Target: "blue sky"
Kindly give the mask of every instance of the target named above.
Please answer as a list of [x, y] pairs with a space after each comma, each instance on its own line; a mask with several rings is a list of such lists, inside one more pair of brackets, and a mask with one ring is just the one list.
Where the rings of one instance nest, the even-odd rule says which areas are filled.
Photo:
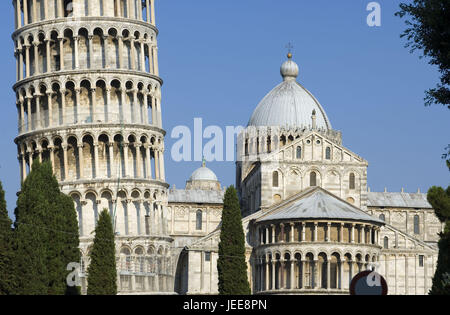
[[[177, 163], [170, 159], [170, 149], [175, 140], [169, 137], [174, 126], [185, 125], [193, 128], [194, 118], [202, 117], [204, 126], [246, 125], [256, 105], [280, 81], [279, 68], [286, 57], [286, 44], [291, 41], [294, 46], [294, 59], [300, 66], [299, 81], [314, 94], [326, 111], [334, 128], [343, 132], [343, 145], [369, 161], [368, 184], [372, 191], [381, 191], [386, 187], [391, 191], [400, 191], [403, 186], [408, 192], [425, 191], [432, 185], [449, 185], [449, 173], [440, 157], [450, 140], [449, 110], [442, 106], [423, 107], [424, 91], [438, 83], [439, 74], [436, 69], [404, 47], [405, 41], [399, 37], [405, 27], [404, 22], [394, 15], [401, 1], [380, 1], [382, 12], [382, 27], [370, 28], [366, 23], [368, 0], [337, 1], [273, 0], [218, 1], [214, 0], [158, 0], [156, 18], [160, 30], [159, 43], [160, 74], [163, 79], [163, 122], [168, 134], [166, 141], [166, 174], [168, 182], [181, 189], [193, 170], [199, 166], [201, 162]], [[15, 79], [15, 65], [11, 35], [13, 28], [13, 8], [10, 1], [0, 1], [0, 36], [4, 44], [0, 51], [0, 57], [3, 73], [0, 77], [0, 98], [2, 102], [1, 129], [0, 178], [7, 193], [8, 210], [13, 211], [19, 186], [19, 169], [14, 138], [17, 134], [17, 114], [12, 86]], [[214, 162], [207, 165], [217, 173], [223, 185], [227, 186], [235, 183], [234, 162]]]

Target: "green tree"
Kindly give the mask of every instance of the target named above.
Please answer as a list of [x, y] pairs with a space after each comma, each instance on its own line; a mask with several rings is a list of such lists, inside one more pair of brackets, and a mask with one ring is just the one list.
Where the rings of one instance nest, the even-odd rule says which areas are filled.
[[226, 191], [224, 199], [224, 206], [222, 215], [221, 230], [219, 248], [219, 256], [217, 264], [219, 280], [219, 295], [249, 295], [251, 292], [247, 276], [247, 266], [245, 256], [245, 237], [242, 224], [242, 218], [237, 193], [235, 188], [231, 186]]
[[411, 48], [411, 52], [418, 50], [424, 52], [421, 57], [425, 56], [429, 58], [429, 63], [438, 67], [441, 74], [440, 83], [434, 88], [427, 91], [425, 99], [426, 105], [437, 104], [441, 104], [447, 106], [450, 110], [450, 30], [450, 1], [446, 0], [415, 0], [410, 4], [400, 3], [400, 11], [395, 14], [401, 18], [410, 17], [406, 21], [407, 28], [401, 36], [407, 39], [406, 47]]
[[0, 295], [9, 295], [13, 293], [14, 284], [13, 273], [11, 266], [13, 266], [12, 259], [13, 255], [12, 230], [12, 222], [8, 215], [7, 207], [5, 197], [5, 193], [2, 186], [2, 184], [0, 181]]
[[[436, 65], [441, 73], [440, 82], [436, 87], [426, 91], [425, 103], [428, 107], [433, 104], [441, 104], [450, 108], [450, 26], [450, 1], [446, 0], [414, 0], [411, 4], [400, 3], [400, 11], [395, 14], [401, 18], [410, 17], [406, 21], [407, 29], [403, 32], [401, 36], [407, 39], [406, 47], [411, 48], [411, 53], [417, 50], [422, 51], [421, 59], [424, 56], [429, 58], [429, 64]], [[450, 171], [450, 144], [443, 155], [443, 158], [447, 160], [447, 165]]]
[[87, 295], [117, 295], [117, 276], [115, 256], [115, 236], [113, 231], [112, 220], [106, 208], [101, 213], [95, 231], [95, 236], [92, 250], [90, 256], [91, 261], [88, 270], [88, 282]]
[[78, 226], [73, 202], [69, 201], [68, 197], [61, 193], [57, 180], [53, 174], [50, 162], [40, 163], [34, 160], [32, 170], [24, 181], [17, 201], [15, 229], [15, 243], [14, 260], [17, 283], [17, 294], [34, 295], [60, 295], [68, 293], [66, 278], [70, 271], [66, 271], [68, 263], [81, 261], [78, 246]]
[[440, 234], [440, 239], [438, 244], [439, 248], [439, 253], [436, 271], [433, 280], [433, 285], [430, 294], [435, 295], [450, 295], [450, 186], [445, 190], [440, 187], [432, 187], [428, 192], [427, 198], [429, 202], [433, 207], [437, 216], [441, 222], [445, 224], [444, 232]]

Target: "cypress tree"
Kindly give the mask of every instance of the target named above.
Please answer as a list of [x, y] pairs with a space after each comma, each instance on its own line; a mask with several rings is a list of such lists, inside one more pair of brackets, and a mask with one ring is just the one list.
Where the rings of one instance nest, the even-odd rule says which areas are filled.
[[11, 268], [13, 266], [12, 259], [13, 252], [12, 241], [12, 222], [8, 215], [6, 202], [5, 197], [5, 193], [2, 186], [2, 184], [0, 181], [0, 295], [9, 295], [13, 293], [13, 287], [14, 287], [12, 274], [14, 274]]
[[217, 264], [219, 279], [219, 295], [249, 295], [251, 292], [247, 276], [247, 266], [245, 256], [245, 237], [242, 224], [242, 218], [237, 193], [235, 187], [231, 186], [226, 191], [224, 199], [224, 206], [222, 216], [219, 250], [219, 256]]
[[433, 284], [430, 293], [432, 295], [450, 295], [450, 185], [445, 192], [441, 187], [431, 187], [426, 198], [433, 207], [437, 216], [441, 222], [445, 224], [444, 232], [440, 234], [440, 239], [438, 243], [439, 251], [438, 260], [435, 274], [433, 278]]
[[104, 209], [101, 213], [95, 231], [95, 236], [92, 250], [90, 256], [91, 261], [88, 270], [88, 282], [87, 295], [117, 295], [117, 276], [115, 256], [115, 236], [113, 230], [112, 221], [107, 209]]
[[18, 289], [16, 294], [35, 295], [61, 295], [67, 292], [66, 278], [70, 271], [65, 270], [70, 262], [80, 262], [79, 256], [78, 240], [78, 233], [75, 210], [73, 203], [69, 204], [69, 198], [61, 193], [57, 180], [53, 174], [50, 162], [41, 163], [34, 161], [31, 171], [24, 182], [17, 203], [15, 229], [15, 247], [14, 261], [16, 268]]

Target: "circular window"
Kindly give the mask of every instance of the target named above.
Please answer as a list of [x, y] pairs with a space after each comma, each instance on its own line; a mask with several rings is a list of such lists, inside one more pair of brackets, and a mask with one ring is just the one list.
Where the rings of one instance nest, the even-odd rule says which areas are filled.
[[322, 141], [318, 140], [315, 142], [319, 145], [321, 142]]
[[307, 140], [306, 142], [307, 144], [311, 144], [311, 140]]

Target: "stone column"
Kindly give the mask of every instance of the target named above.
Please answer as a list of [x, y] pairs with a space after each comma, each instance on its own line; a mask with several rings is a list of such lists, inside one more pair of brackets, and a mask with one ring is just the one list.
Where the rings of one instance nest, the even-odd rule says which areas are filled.
[[285, 241], [285, 231], [284, 229], [285, 227], [283, 223], [281, 223], [280, 226], [280, 233], [278, 242], [280, 243], [284, 243]]
[[21, 47], [20, 46], [18, 50], [19, 56], [19, 79], [22, 80], [24, 79], [24, 63], [23, 48]]
[[164, 151], [163, 148], [160, 152], [160, 170], [161, 178], [164, 182], [165, 180], [165, 173], [164, 156]]
[[146, 92], [142, 92], [143, 96], [144, 118], [144, 124], [149, 124], [148, 107], [148, 94]]
[[34, 41], [36, 42], [33, 42], [34, 50], [34, 57], [35, 67], [35, 71], [34, 75], [36, 75], [40, 74], [39, 65], [39, 54], [38, 50], [39, 46], [39, 42], [38, 41]]
[[50, 145], [48, 147], [52, 169], [53, 174], [55, 173], [54, 156], [54, 146]]
[[123, 59], [123, 36], [119, 35], [120, 36], [117, 36], [118, 41], [119, 59], [119, 69], [123, 69], [124, 68]]
[[155, 148], [154, 150], [155, 162], [155, 176], [157, 180], [160, 180], [160, 170], [159, 153], [158, 149]]
[[141, 150], [142, 144], [140, 143], [135, 143], [134, 148], [135, 146], [136, 154], [136, 168], [137, 178], [142, 178], [142, 169], [141, 165], [142, 161], [141, 156]]
[[295, 229], [295, 225], [294, 223], [290, 223], [290, 242], [293, 243], [294, 243], [295, 240], [294, 235]]
[[362, 244], [365, 244], [366, 242], [366, 236], [365, 225], [362, 225], [361, 228], [360, 232], [361, 231]]
[[154, 67], [155, 75], [158, 76], [159, 76], [159, 71], [158, 54], [158, 49], [155, 45], [154, 48]]
[[38, 94], [35, 94], [35, 98], [36, 112], [36, 129], [40, 129], [41, 127], [41, 113], [40, 96], [42, 95]]
[[16, 29], [20, 28], [22, 27], [21, 10], [20, 0], [14, 0], [14, 4], [16, 20]]
[[60, 122], [64, 125], [66, 121], [65, 112], [66, 108], [65, 101], [65, 95], [66, 91], [65, 89], [61, 89], [60, 91], [61, 95], [61, 109], [62, 113], [61, 114], [62, 118], [62, 122]]
[[354, 234], [355, 230], [355, 224], [352, 224], [351, 233], [351, 243], [354, 244], [355, 242], [355, 232]]
[[47, 40], [46, 41], [46, 59], [47, 67], [46, 72], [49, 73], [51, 72], [51, 54], [50, 52], [51, 48], [50, 43], [51, 45], [51, 40], [49, 39]]
[[95, 170], [94, 175], [95, 173], [95, 178], [100, 178], [99, 170], [99, 166], [98, 149], [98, 143], [94, 143], [94, 162]]
[[64, 16], [64, 7], [63, 9], [64, 5], [63, 0], [59, 0], [58, 5], [58, 16], [59, 18], [63, 18]]
[[132, 123], [138, 123], [139, 121], [138, 116], [138, 110], [140, 106], [139, 105], [138, 98], [137, 93], [138, 95], [138, 91], [136, 88], [132, 90], [133, 100], [133, 107], [134, 109], [131, 114]]
[[91, 88], [92, 107], [92, 123], [96, 123], [97, 118], [96, 115], [96, 108], [97, 110], [96, 101], [96, 88], [94, 87], [95, 88]]
[[19, 59], [19, 54], [20, 54], [18, 49], [15, 49], [14, 55], [16, 60], [16, 81], [19, 81], [20, 79], [20, 72], [19, 68], [20, 70]]
[[123, 177], [128, 177], [128, 160], [129, 148], [129, 144], [128, 142], [124, 142], [123, 144], [124, 158], [124, 170], [125, 176]]
[[344, 241], [344, 223], [341, 223], [340, 226], [340, 243], [343, 243]]
[[292, 290], [296, 289], [296, 285], [293, 283], [295, 282], [294, 279], [295, 268], [296, 262], [295, 258], [292, 258], [291, 256], [290, 265], [290, 289]]
[[59, 37], [58, 40], [59, 40], [59, 44], [60, 60], [60, 71], [63, 71], [65, 69], [64, 62], [64, 37]]
[[131, 52], [131, 68], [132, 70], [136, 70], [136, 53], [135, 42], [135, 38], [134, 36], [130, 36], [130, 40]]
[[25, 153], [22, 152], [21, 156], [22, 170], [23, 170], [22, 175], [22, 181], [25, 181], [27, 177], [26, 162], [26, 158]]
[[152, 125], [158, 126], [156, 125], [158, 125], [156, 112], [156, 98], [154, 97], [152, 97]]
[[343, 288], [343, 266], [345, 259], [344, 261], [341, 257], [339, 263], [339, 275], [337, 283], [337, 287], [342, 290]]
[[[25, 65], [26, 67], [25, 72], [25, 76], [26, 78], [30, 77], [30, 56], [29, 52], [30, 46], [29, 44], [24, 44], [25, 50]], [[26, 3], [26, 2], [27, 1], [23, 2]]]
[[150, 6], [150, 2], [149, 0], [145, 0], [146, 2], [146, 14], [147, 22], [150, 23], [151, 23], [151, 17], [150, 17], [151, 15], [150, 10], [151, 12]]
[[31, 173], [33, 161], [33, 152], [31, 150], [27, 150], [28, 156], [29, 169]]
[[78, 150], [79, 162], [80, 172], [79, 170], [80, 179], [83, 179], [84, 177], [84, 164], [83, 147], [84, 147], [83, 143], [82, 143], [78, 145]]
[[106, 122], [117, 122], [116, 118], [115, 120], [112, 113], [111, 94], [111, 89], [108, 85], [106, 88], [106, 105], [107, 109], [106, 116]]
[[18, 154], [17, 158], [18, 157], [19, 164], [20, 176], [22, 183], [24, 180], [24, 170], [22, 166], [22, 158], [21, 154]]
[[75, 88], [75, 100], [76, 112], [76, 116], [74, 117], [74, 121], [77, 123], [81, 123], [80, 118], [80, 112], [81, 106], [80, 97], [81, 89], [79, 88]]
[[23, 1], [23, 10], [24, 22], [24, 26], [25, 26], [29, 23], [28, 18], [28, 1]]
[[24, 107], [24, 103], [23, 99], [21, 99], [19, 100], [20, 112], [21, 121], [20, 124], [20, 133], [24, 133], [25, 131], [25, 118]]
[[276, 273], [275, 271], [276, 267], [276, 263], [273, 256], [272, 259], [271, 263], [272, 271], [272, 281], [271, 290], [275, 290], [276, 286], [276, 277], [275, 279]]
[[67, 152], [68, 148], [67, 144], [63, 144], [63, 149], [64, 171], [64, 181], [67, 181], [68, 179], [68, 157]]
[[53, 92], [51, 91], [47, 91], [46, 93], [47, 97], [48, 109], [48, 127], [52, 127], [53, 123], [53, 120], [52, 97]]
[[145, 146], [146, 154], [146, 161], [147, 177], [148, 179], [152, 179], [151, 161], [150, 147], [147, 143]]
[[32, 122], [31, 105], [31, 97], [27, 95], [25, 98], [27, 106], [27, 130], [29, 133], [32, 129]]
[[32, 22], [35, 23], [37, 22], [37, 15], [36, 4], [36, 0], [33, 0], [32, 4], [33, 8], [32, 15]]
[[328, 222], [327, 225], [327, 237], [326, 235], [327, 240], [325, 241], [330, 242], [331, 242], [331, 223]]
[[113, 178], [116, 173], [114, 158], [114, 141], [113, 141], [109, 143], [108, 144], [109, 153], [110, 161], [110, 170], [111, 176], [109, 177]]
[[44, 20], [49, 19], [48, 6], [48, 0], [44, 0]]
[[317, 242], [318, 240], [318, 223], [316, 222], [314, 222], [314, 242]]
[[305, 242], [306, 240], [306, 223], [304, 222], [302, 222], [302, 238], [301, 242]]
[[272, 239], [271, 244], [275, 244], [276, 242], [276, 229], [275, 225], [271, 225], [272, 231]]
[[155, 5], [154, 0], [150, 0], [151, 6], [151, 24], [155, 26], [156, 26], [155, 13]]
[[95, 58], [93, 48], [93, 35], [88, 35], [88, 42], [89, 48], [88, 46], [89, 54], [89, 68], [92, 69], [94, 68], [94, 62]]
[[141, 53], [140, 57], [141, 69], [139, 69], [143, 72], [145, 72], [146, 69], [145, 64], [145, 55], [144, 40], [141, 40], [140, 43], [140, 47]]
[[74, 47], [75, 63], [75, 68], [78, 69], [79, 69], [79, 55], [78, 46], [79, 38], [78, 36], [74, 36], [73, 38], [74, 42]]
[[104, 45], [105, 63], [105, 69], [108, 69], [109, 67], [109, 50], [108, 35], [104, 35], [103, 38]]
[[318, 274], [319, 270], [318, 265], [318, 260], [314, 260], [313, 263], [314, 263], [313, 274], [314, 275], [313, 280], [313, 289], [317, 289], [319, 288], [318, 277], [319, 279]]

